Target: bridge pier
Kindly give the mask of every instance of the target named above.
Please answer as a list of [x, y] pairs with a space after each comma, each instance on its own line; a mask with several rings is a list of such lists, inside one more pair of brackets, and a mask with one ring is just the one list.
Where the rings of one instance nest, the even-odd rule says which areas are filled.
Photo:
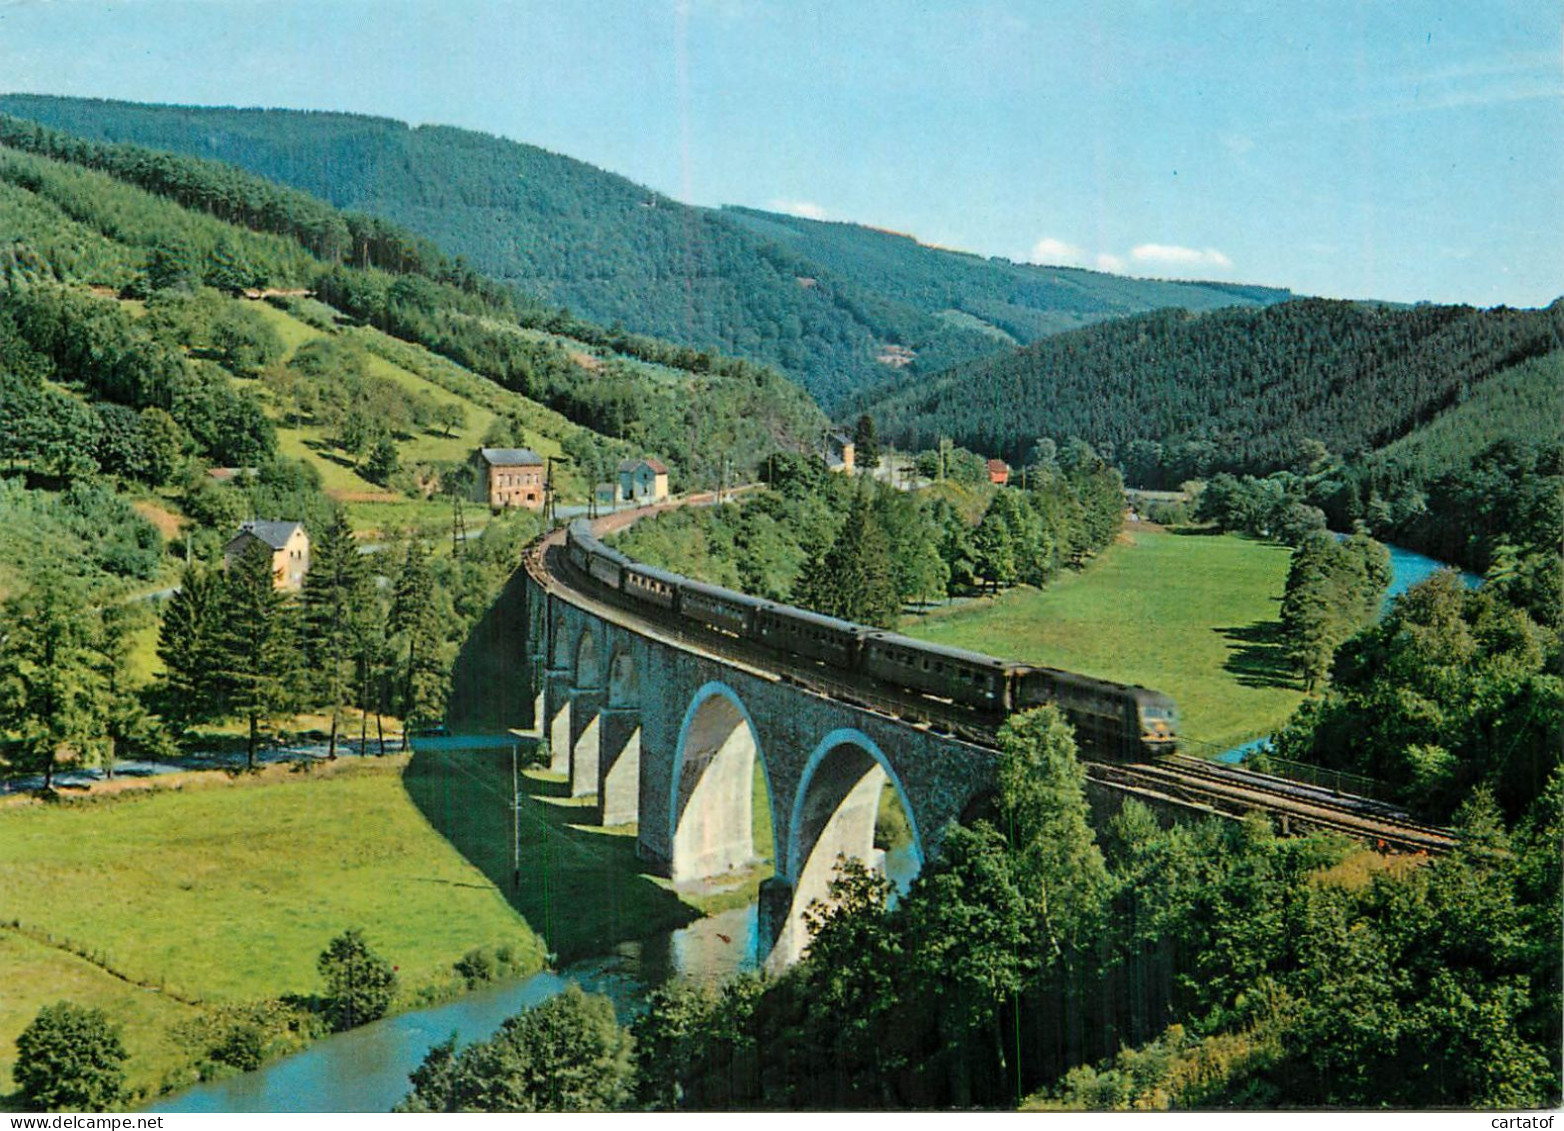
[[544, 709], [542, 732], [549, 742], [550, 758], [549, 771], [568, 774], [570, 766], [571, 744], [571, 697], [573, 674], [569, 668], [546, 670], [544, 677]]
[[606, 692], [599, 688], [574, 688], [570, 693], [570, 759], [569, 763], [570, 783], [570, 795], [574, 798], [594, 795], [598, 792], [602, 710], [607, 700]]
[[865, 766], [856, 758], [844, 780], [829, 781], [834, 775], [821, 774], [816, 788], [803, 791], [791, 822], [790, 899], [767, 961], [768, 967], [779, 971], [798, 961], [807, 948], [810, 935], [803, 916], [813, 901], [827, 902], [839, 859], [856, 859], [871, 869], [883, 868], [883, 853], [874, 846], [875, 823], [887, 775], [880, 765], [871, 761]]
[[642, 727], [640, 713], [636, 708], [611, 706], [603, 709], [600, 715], [597, 795], [598, 799], [598, 824], [607, 827], [634, 823], [639, 820], [639, 792]]

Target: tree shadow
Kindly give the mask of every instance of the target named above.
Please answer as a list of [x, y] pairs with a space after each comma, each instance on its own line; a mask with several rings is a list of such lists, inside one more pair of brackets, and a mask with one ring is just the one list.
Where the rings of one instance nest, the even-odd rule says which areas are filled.
[[700, 917], [699, 912], [647, 877], [635, 854], [636, 836], [583, 826], [594, 818], [593, 808], [569, 797], [569, 784], [533, 770], [517, 774], [519, 807], [511, 811], [512, 763], [508, 750], [444, 751], [418, 750], [404, 773], [404, 788], [429, 823], [486, 876], [561, 962], [609, 950], [616, 944], [681, 927]]
[[1234, 674], [1241, 685], [1246, 687], [1300, 689], [1301, 685], [1286, 653], [1283, 625], [1278, 621], [1257, 621], [1249, 626], [1218, 628], [1213, 630], [1229, 642], [1229, 654], [1223, 665], [1224, 670]]

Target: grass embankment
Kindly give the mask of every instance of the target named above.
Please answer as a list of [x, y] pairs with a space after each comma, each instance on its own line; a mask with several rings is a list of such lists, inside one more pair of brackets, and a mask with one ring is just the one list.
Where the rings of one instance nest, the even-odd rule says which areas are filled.
[[1159, 689], [1176, 699], [1189, 753], [1212, 753], [1276, 729], [1304, 698], [1287, 668], [1281, 647], [1278, 614], [1289, 561], [1288, 548], [1230, 535], [1219, 536], [1136, 529], [1102, 554], [1085, 572], [1064, 575], [1045, 591], [1021, 587], [989, 600], [940, 609], [906, 622], [904, 632], [922, 639]]

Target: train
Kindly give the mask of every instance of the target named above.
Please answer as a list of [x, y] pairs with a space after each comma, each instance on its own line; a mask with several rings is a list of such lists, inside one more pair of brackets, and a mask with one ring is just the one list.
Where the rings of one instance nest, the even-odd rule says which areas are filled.
[[890, 687], [997, 722], [1007, 713], [1055, 703], [1075, 727], [1078, 745], [1091, 756], [1125, 760], [1171, 756], [1178, 747], [1176, 705], [1168, 695], [1142, 686], [1120, 684], [1058, 669], [1029, 665], [917, 640], [686, 578], [673, 572], [634, 561], [596, 538], [586, 520], [575, 520], [567, 529], [566, 558], [581, 576], [645, 608], [713, 633], [761, 646], [783, 656], [802, 658], [834, 674]]

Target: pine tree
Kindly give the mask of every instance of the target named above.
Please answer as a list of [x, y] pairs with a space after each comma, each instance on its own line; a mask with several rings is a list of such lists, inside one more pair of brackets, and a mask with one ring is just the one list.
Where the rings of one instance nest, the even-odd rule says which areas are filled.
[[400, 673], [400, 708], [404, 723], [404, 746], [408, 732], [417, 723], [438, 719], [444, 711], [448, 687], [447, 675], [440, 658], [443, 635], [436, 607], [434, 576], [430, 566], [428, 545], [421, 540], [409, 541], [394, 587], [389, 619], [391, 630], [400, 636], [405, 660]]
[[352, 671], [356, 622], [372, 599], [368, 566], [359, 551], [347, 513], [339, 509], [312, 547], [311, 566], [303, 585], [303, 645], [315, 683], [314, 692], [330, 708], [329, 758], [335, 758], [342, 711], [353, 690]]
[[92, 650], [99, 619], [78, 593], [55, 579], [7, 599], [0, 613], [0, 730], [16, 733], [27, 768], [43, 774], [43, 789], [51, 789], [58, 758], [64, 752], [84, 756], [101, 733], [99, 713], [99, 679]]
[[271, 549], [258, 542], [231, 564], [220, 590], [220, 608], [216, 638], [216, 657], [227, 710], [243, 717], [248, 724], [247, 767], [254, 770], [261, 723], [294, 704], [300, 661], [293, 611], [274, 583]]
[[865, 492], [854, 497], [847, 519], [829, 549], [807, 564], [795, 588], [799, 600], [813, 611], [858, 623], [882, 627], [893, 627], [901, 607], [892, 567], [890, 542]]
[[158, 655], [166, 671], [162, 682], [163, 714], [178, 728], [217, 717], [221, 704], [221, 690], [217, 676], [217, 636], [221, 599], [222, 577], [198, 563], [185, 568], [180, 585], [166, 604], [159, 632]]

